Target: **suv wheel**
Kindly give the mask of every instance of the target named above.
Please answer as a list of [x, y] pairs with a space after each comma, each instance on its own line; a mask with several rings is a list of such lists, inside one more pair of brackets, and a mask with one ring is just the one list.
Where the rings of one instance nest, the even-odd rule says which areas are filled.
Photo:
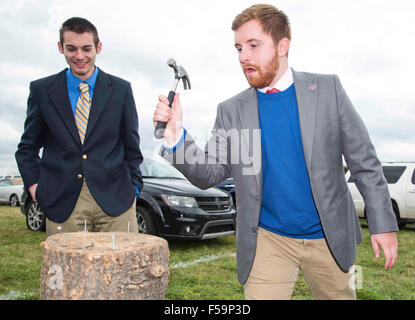
[[45, 230], [46, 218], [42, 210], [37, 202], [31, 201], [28, 206], [27, 208], [26, 217], [26, 223], [29, 230], [36, 231], [43, 231]]
[[398, 227], [400, 230], [404, 228], [406, 224], [400, 217], [399, 210], [397, 205], [394, 201], [392, 204], [393, 208], [393, 211], [395, 215], [398, 226]]
[[146, 234], [157, 235], [157, 233], [153, 219], [150, 210], [145, 207], [141, 205], [137, 205], [136, 210], [137, 223], [138, 227], [138, 232]]
[[13, 207], [15, 207], [19, 205], [19, 199], [17, 195], [16, 194], [12, 194], [9, 200], [9, 204]]

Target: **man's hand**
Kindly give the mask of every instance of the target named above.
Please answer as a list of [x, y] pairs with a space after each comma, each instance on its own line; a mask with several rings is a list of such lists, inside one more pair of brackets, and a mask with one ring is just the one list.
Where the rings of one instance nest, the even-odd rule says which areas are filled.
[[182, 131], [182, 126], [183, 118], [182, 111], [179, 98], [179, 94], [176, 93], [174, 99], [172, 108], [169, 107], [169, 102], [166, 96], [160, 95], [153, 118], [153, 124], [155, 128], [158, 121], [164, 122], [168, 122], [164, 133], [164, 137], [169, 145], [173, 145], [179, 137]]
[[372, 247], [376, 258], [380, 258], [380, 251], [379, 246], [381, 247], [384, 253], [385, 259], [385, 270], [390, 269], [395, 263], [398, 257], [398, 242], [397, 237], [395, 232], [389, 232], [391, 233], [372, 234], [371, 237]]
[[38, 185], [39, 184], [33, 184], [33, 185], [28, 188], [28, 189], [33, 201], [36, 202], [37, 202], [35, 195], [36, 189]]

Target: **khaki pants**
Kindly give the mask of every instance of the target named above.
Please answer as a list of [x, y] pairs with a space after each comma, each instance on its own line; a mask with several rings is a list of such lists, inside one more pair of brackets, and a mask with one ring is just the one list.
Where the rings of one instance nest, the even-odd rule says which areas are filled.
[[47, 236], [58, 233], [58, 226], [62, 228], [62, 232], [73, 232], [84, 231], [85, 221], [86, 219], [87, 231], [92, 232], [113, 232], [120, 231], [127, 232], [129, 227], [129, 232], [138, 232], [136, 216], [136, 201], [134, 200], [131, 208], [119, 216], [115, 217], [110, 216], [105, 213], [96, 202], [92, 196], [85, 182], [84, 183], [79, 198], [73, 211], [68, 220], [62, 223], [55, 223], [47, 219], [46, 222], [46, 230]]
[[245, 285], [245, 295], [246, 299], [257, 299], [264, 300], [268, 299], [281, 300], [290, 299], [296, 282], [298, 278], [299, 269], [301, 270], [310, 289], [314, 299], [330, 299], [341, 300], [345, 299], [354, 300], [356, 299], [353, 280], [353, 267], [349, 273], [345, 273], [339, 268], [331, 254], [327, 245], [325, 239], [297, 239], [285, 237], [276, 234], [262, 228], [259, 228], [256, 254], [252, 269], [248, 279]]

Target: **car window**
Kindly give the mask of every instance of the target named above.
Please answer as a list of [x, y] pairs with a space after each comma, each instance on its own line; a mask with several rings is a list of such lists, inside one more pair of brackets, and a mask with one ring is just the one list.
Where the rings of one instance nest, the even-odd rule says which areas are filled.
[[388, 184], [393, 184], [397, 182], [402, 175], [406, 168], [406, 166], [383, 166], [383, 171]]
[[[388, 184], [393, 184], [397, 182], [402, 175], [406, 168], [406, 166], [383, 166], [383, 172]], [[353, 175], [351, 175], [348, 180], [347, 182], [350, 183], [354, 182], [353, 178], [352, 180]]]
[[0, 181], [0, 186], [8, 186], [12, 185], [12, 181], [6, 180], [2, 180], [4, 181]]
[[411, 179], [412, 184], [415, 184], [415, 168], [412, 176], [412, 181]]
[[186, 178], [176, 169], [172, 165], [166, 161], [162, 159], [158, 160], [146, 158], [140, 166], [141, 171], [143, 177], [165, 178], [182, 179]]

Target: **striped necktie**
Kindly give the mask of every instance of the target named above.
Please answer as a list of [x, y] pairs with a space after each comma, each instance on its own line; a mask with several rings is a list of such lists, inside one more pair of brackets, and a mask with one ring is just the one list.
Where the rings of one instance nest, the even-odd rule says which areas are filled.
[[81, 93], [78, 99], [75, 112], [75, 117], [76, 123], [81, 141], [82, 145], [84, 143], [87, 127], [89, 115], [91, 104], [91, 99], [89, 95], [89, 85], [83, 82], [78, 86]]

